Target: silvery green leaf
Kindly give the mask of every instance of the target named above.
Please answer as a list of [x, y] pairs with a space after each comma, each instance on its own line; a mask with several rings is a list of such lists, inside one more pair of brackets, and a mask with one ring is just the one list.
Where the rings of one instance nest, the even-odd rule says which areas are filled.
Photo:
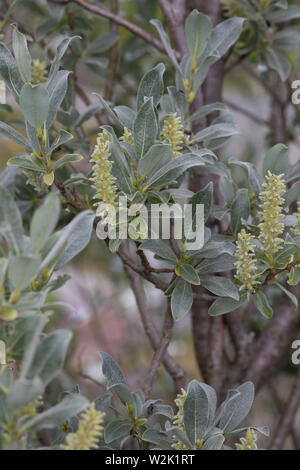
[[188, 313], [193, 303], [193, 294], [191, 284], [180, 278], [176, 283], [176, 284], [171, 296], [171, 307], [172, 313], [174, 320], [178, 320]]
[[214, 294], [221, 297], [228, 297], [233, 299], [239, 302], [239, 295], [238, 291], [236, 287], [231, 280], [224, 277], [216, 276], [205, 276], [201, 278], [201, 285], [208, 290]]
[[89, 55], [97, 55], [102, 53], [108, 50], [114, 45], [116, 44], [119, 38], [119, 37], [116, 33], [112, 32], [109, 33], [101, 36], [97, 39], [91, 42], [88, 46], [86, 50], [86, 54]]
[[234, 126], [226, 124], [227, 123], [221, 123], [219, 124], [213, 124], [205, 129], [202, 130], [195, 134], [192, 139], [194, 143], [199, 142], [203, 142], [203, 141], [207, 142], [207, 143], [213, 139], [217, 139], [225, 137], [229, 137], [238, 134], [239, 132]]
[[247, 162], [234, 160], [230, 160], [229, 162], [230, 166], [232, 164], [240, 166], [246, 168], [246, 169], [248, 173], [249, 181], [252, 188], [256, 195], [258, 195], [262, 190], [262, 181], [257, 169], [254, 164]]
[[252, 382], [247, 382], [240, 386], [235, 389], [239, 393], [231, 400], [227, 404], [223, 409], [223, 413], [220, 420], [219, 426], [223, 431], [225, 435], [233, 431], [248, 415], [252, 406], [254, 399], [254, 386]]
[[38, 377], [41, 379], [44, 385], [48, 384], [58, 373], [63, 366], [72, 335], [71, 331], [64, 329], [60, 329], [43, 339], [38, 346], [33, 360], [27, 375], [27, 378], [31, 379]]
[[143, 77], [140, 83], [137, 94], [137, 109], [139, 110], [144, 103], [146, 98], [152, 98], [154, 107], [158, 105], [159, 101], [164, 89], [163, 76], [165, 69], [165, 65], [161, 63], [146, 73]]
[[171, 46], [169, 38], [165, 31], [163, 26], [160, 20], [154, 19], [153, 19], [149, 22], [153, 25], [154, 25], [158, 32], [160, 36], [162, 42], [166, 50], [166, 51], [178, 72], [181, 74], [181, 71], [174, 52]]
[[184, 424], [187, 435], [193, 446], [195, 446], [197, 441], [203, 439], [209, 424], [210, 409], [209, 408], [209, 400], [206, 391], [198, 381], [194, 380], [189, 384], [183, 408]]
[[210, 154], [210, 151], [206, 149], [201, 149], [197, 155], [191, 154], [185, 154], [171, 161], [162, 167], [149, 179], [148, 184], [148, 189], [153, 189], [159, 187], [164, 186], [175, 180], [180, 176], [188, 169], [194, 167], [198, 167], [204, 165], [204, 161], [203, 157]]
[[24, 82], [21, 76], [15, 59], [12, 55], [9, 49], [2, 43], [0, 43], [0, 75], [4, 81], [9, 90], [11, 91], [17, 103], [18, 102], [19, 96], [21, 89], [24, 84]]
[[30, 152], [32, 150], [30, 145], [28, 141], [24, 138], [22, 134], [19, 133], [14, 129], [3, 122], [0, 122], [0, 134], [1, 134], [17, 143], [19, 145], [23, 147], [28, 151]]
[[70, 72], [62, 70], [64, 71], [58, 71], [56, 75], [53, 78], [48, 85], [48, 89], [50, 102], [49, 107], [49, 113], [48, 113], [46, 126], [47, 126], [48, 130], [52, 124], [58, 110], [66, 94], [68, 86], [68, 79]]
[[33, 402], [35, 398], [43, 393], [44, 389], [44, 385], [39, 377], [35, 377], [33, 380], [29, 380], [22, 378], [17, 379], [12, 385], [9, 390], [6, 400], [6, 406], [10, 413], [17, 409], [21, 409]]
[[155, 142], [158, 130], [157, 123], [156, 115], [154, 110], [152, 97], [151, 99], [149, 99], [143, 104], [141, 106], [134, 122], [133, 129], [133, 134], [136, 153], [138, 159], [144, 157], [144, 156]]
[[141, 250], [147, 250], [151, 251], [156, 254], [160, 257], [173, 263], [177, 263], [177, 256], [167, 243], [161, 240], [144, 240], [146, 241], [142, 242], [139, 248]]
[[118, 439], [124, 438], [124, 437], [129, 435], [132, 428], [132, 425], [130, 421], [126, 419], [122, 420], [118, 419], [107, 424], [104, 431], [104, 439], [107, 444], [109, 444]]
[[69, 46], [73, 39], [77, 38], [80, 39], [80, 37], [78, 36], [74, 36], [72, 37], [68, 37], [63, 39], [59, 45], [57, 49], [57, 52], [51, 64], [51, 67], [49, 73], [48, 82], [50, 82], [55, 74], [58, 72], [61, 62], [61, 61], [65, 54], [68, 49]]
[[65, 421], [69, 419], [73, 416], [79, 413], [89, 406], [88, 400], [77, 393], [67, 395], [59, 404], [48, 409], [44, 411], [25, 423], [23, 423], [23, 427], [27, 430], [35, 429], [36, 430], [41, 429], [45, 429], [54, 428], [60, 425]]
[[30, 231], [31, 245], [34, 252], [39, 252], [44, 246], [50, 236], [53, 232], [56, 226], [59, 219], [60, 213], [60, 203], [59, 199], [57, 195], [51, 192], [45, 199], [42, 205], [36, 210], [34, 214], [31, 222]]
[[168, 144], [163, 144], [154, 144], [149, 150], [144, 157], [139, 160], [138, 167], [138, 174], [147, 176], [149, 178], [155, 174], [161, 167], [165, 165], [172, 160], [172, 154], [173, 154], [171, 146]]
[[288, 290], [278, 282], [275, 282], [275, 285], [280, 289], [289, 297], [293, 304], [294, 304], [295, 308], [298, 308], [298, 301], [297, 297]]
[[267, 298], [263, 292], [261, 291], [257, 291], [253, 296], [253, 300], [255, 305], [260, 312], [261, 313], [267, 318], [270, 319], [273, 315], [273, 310], [269, 303]]
[[212, 260], [213, 259], [208, 259], [203, 261], [197, 266], [197, 270], [200, 276], [205, 275], [212, 273], [229, 271], [230, 270], [234, 269], [234, 264], [235, 260], [233, 256], [229, 254], [225, 253], [218, 257]]
[[8, 275], [9, 281], [11, 285], [14, 290], [18, 290], [19, 292], [26, 288], [32, 281], [36, 276], [41, 261], [39, 256], [12, 256], [9, 260]]
[[114, 111], [116, 114], [118, 118], [123, 125], [123, 126], [127, 128], [128, 130], [133, 131], [133, 127], [134, 121], [136, 117], [136, 113], [130, 108], [126, 106], [118, 106], [114, 107]]
[[83, 156], [79, 154], [67, 154], [65, 155], [55, 162], [54, 169], [55, 170], [56, 170], [69, 163], [75, 163], [82, 160], [83, 158]]
[[212, 436], [207, 439], [201, 448], [201, 450], [221, 450], [223, 446], [225, 439], [225, 438], [222, 434], [219, 434]]
[[193, 10], [186, 19], [185, 24], [185, 33], [188, 45], [189, 51], [195, 63], [197, 58], [203, 53], [207, 45], [207, 43], [212, 33], [213, 27], [211, 21], [209, 17], [201, 13], [197, 10]]
[[15, 57], [20, 73], [24, 82], [31, 82], [31, 57], [27, 45], [27, 41], [25, 35], [19, 32], [16, 26], [14, 26], [13, 33], [13, 39], [12, 44]]
[[142, 436], [142, 440], [156, 445], [157, 446], [161, 449], [170, 449], [171, 444], [170, 440], [165, 432], [160, 431], [156, 429], [154, 429], [148, 428], [143, 434]]
[[235, 299], [225, 297], [221, 297], [215, 300], [215, 301], [210, 307], [208, 311], [208, 314], [212, 316], [216, 316], [231, 312], [241, 307], [246, 300], [246, 297], [242, 294], [239, 301], [233, 300]]
[[202, 106], [189, 117], [190, 121], [193, 121], [204, 117], [211, 113], [219, 111], [228, 111], [228, 110], [227, 106], [222, 103], [217, 102], [215, 103], [214, 103]]
[[4, 187], [0, 186], [0, 232], [4, 237], [10, 249], [14, 254], [18, 254], [22, 253], [23, 249], [24, 240], [23, 239], [23, 233], [22, 218], [18, 208], [12, 197], [8, 191]]
[[233, 234], [237, 234], [241, 229], [243, 224], [243, 220], [247, 221], [250, 214], [250, 208], [249, 193], [246, 188], [242, 188], [237, 191], [232, 203], [231, 208], [231, 219], [230, 226]]
[[287, 22], [295, 19], [300, 18], [300, 7], [296, 5], [289, 5], [288, 9], [284, 10], [275, 10], [269, 13], [268, 12], [267, 19], [271, 22], [276, 24], [278, 23]]
[[216, 26], [208, 42], [208, 44], [204, 53], [204, 57], [215, 56], [215, 60], [222, 57], [229, 49], [238, 39], [241, 33], [243, 25], [245, 19], [241, 18], [235, 17], [226, 20]]
[[21, 168], [28, 169], [37, 172], [44, 172], [45, 170], [43, 166], [39, 166], [33, 161], [29, 155], [25, 154], [19, 154], [7, 160], [7, 165], [13, 165], [17, 166]]
[[266, 154], [263, 163], [263, 171], [264, 177], [269, 171], [272, 173], [278, 175], [283, 173], [287, 170], [288, 166], [288, 157], [289, 151], [287, 146], [283, 144], [277, 144], [270, 149]]
[[49, 110], [49, 95], [47, 90], [45, 86], [41, 84], [33, 86], [27, 82], [23, 87], [21, 91], [20, 98], [20, 106], [25, 117], [28, 122], [36, 129], [42, 129], [45, 122], [47, 118]]
[[194, 285], [200, 285], [200, 279], [198, 274], [196, 270], [191, 265], [187, 264], [182, 264], [184, 265], [178, 265], [176, 268], [176, 273], [186, 281]]
[[276, 71], [279, 75], [282, 81], [286, 81], [292, 71], [292, 68], [290, 62], [286, 59], [285, 55], [274, 48], [273, 47], [269, 47], [264, 50], [264, 53], [268, 64], [271, 69]]
[[99, 352], [100, 356], [102, 360], [102, 372], [105, 377], [107, 382], [106, 386], [108, 390], [117, 385], [122, 384], [126, 385], [126, 380], [122, 371], [115, 361], [114, 360], [110, 355], [104, 352]]

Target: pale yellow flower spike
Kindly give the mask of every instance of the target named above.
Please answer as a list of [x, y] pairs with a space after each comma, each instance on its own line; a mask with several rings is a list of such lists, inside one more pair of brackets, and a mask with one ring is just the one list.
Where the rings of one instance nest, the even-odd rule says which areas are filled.
[[161, 133], [162, 142], [169, 142], [172, 148], [173, 152], [173, 159], [181, 155], [182, 145], [185, 139], [182, 122], [180, 117], [175, 113], [166, 118]]
[[37, 59], [33, 61], [31, 69], [31, 77], [32, 75], [31, 82], [34, 86], [35, 85], [46, 82], [47, 78], [47, 76], [46, 63]]
[[254, 430], [249, 428], [247, 431], [246, 436], [246, 437], [240, 439], [240, 443], [236, 444], [235, 443], [236, 449], [237, 450], [256, 450], [257, 448], [257, 435]]
[[265, 182], [263, 185], [263, 190], [260, 194], [260, 199], [261, 201], [259, 214], [260, 220], [259, 228], [260, 232], [259, 238], [262, 244], [271, 266], [273, 266], [274, 262], [273, 256], [277, 253], [283, 243], [283, 239], [279, 237], [284, 232], [284, 224], [281, 222], [284, 216], [283, 209], [284, 200], [282, 196], [285, 192], [285, 184], [282, 179], [284, 175], [275, 175], [269, 171], [265, 178]]
[[241, 282], [240, 290], [246, 289], [249, 293], [253, 292], [256, 281], [256, 268], [257, 270], [254, 248], [252, 241], [254, 237], [246, 232], [244, 228], [238, 235], [238, 238], [236, 244], [237, 249], [235, 254], [236, 260], [237, 260], [235, 264], [236, 268], [236, 273], [235, 277]]
[[125, 127], [124, 128], [124, 132], [122, 136], [121, 135], [120, 140], [125, 142], [133, 146], [134, 145], [134, 141], [132, 133]]
[[[174, 416], [173, 421], [173, 425], [177, 427], [181, 430], [184, 431], [183, 413], [183, 408], [187, 393], [184, 389], [181, 389], [181, 394], [178, 394], [175, 400], [175, 404], [177, 405], [178, 411], [176, 415]], [[187, 450], [187, 446], [185, 444], [180, 441], [176, 441], [176, 442], [172, 444], [172, 447], [177, 450]]]
[[66, 438], [66, 444], [62, 447], [66, 450], [87, 450], [97, 448], [98, 441], [102, 434], [103, 430], [103, 420], [105, 413], [95, 410], [94, 404], [91, 404], [89, 408], [83, 412], [81, 419], [79, 421], [78, 430], [74, 433], [70, 433]]
[[300, 236], [300, 202], [298, 202], [298, 209], [296, 213], [294, 214], [297, 218], [297, 221], [295, 225], [292, 229], [292, 233], [293, 232], [295, 236]]
[[113, 163], [109, 160], [110, 152], [109, 146], [110, 142], [110, 136], [106, 131], [102, 131], [98, 136], [96, 146], [90, 160], [94, 163], [93, 169], [93, 173], [91, 178], [97, 191], [95, 198], [101, 200], [105, 204], [114, 204], [116, 198], [117, 188], [115, 183], [116, 179], [112, 174], [112, 167]]

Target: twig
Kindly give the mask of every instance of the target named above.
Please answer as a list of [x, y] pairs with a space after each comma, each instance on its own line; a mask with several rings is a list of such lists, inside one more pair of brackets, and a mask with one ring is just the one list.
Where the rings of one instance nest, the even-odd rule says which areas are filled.
[[157, 373], [170, 342], [172, 335], [172, 331], [174, 322], [171, 311], [170, 303], [170, 299], [167, 300], [167, 306], [163, 328], [159, 346], [156, 350], [153, 356], [150, 367], [148, 371], [145, 379], [145, 383], [143, 389], [146, 398], [149, 398], [150, 393]]
[[[113, 91], [116, 72], [118, 64], [118, 60], [119, 50], [118, 43], [116, 43], [111, 49], [107, 76], [105, 92], [104, 96], [107, 101], [111, 101], [113, 95]], [[111, 0], [111, 12], [118, 15], [119, 4], [118, 0]], [[118, 29], [117, 24], [111, 21], [111, 32], [117, 33]]]
[[295, 418], [299, 407], [300, 399], [300, 368], [298, 368], [298, 371], [288, 399], [287, 404], [276, 429], [274, 437], [272, 443], [270, 447], [271, 450], [280, 450], [284, 445], [286, 439], [290, 433], [292, 429]]
[[247, 109], [244, 108], [239, 105], [232, 102], [228, 100], [223, 100], [225, 104], [234, 110], [241, 114], [242, 114], [256, 122], [264, 126], [265, 126], [269, 127], [270, 123], [266, 120], [256, 115]]
[[[146, 334], [154, 351], [160, 348], [160, 336], [154, 323], [151, 314], [148, 309], [143, 285], [140, 276], [125, 264], [124, 265], [124, 269], [128, 277], [132, 289], [135, 296], [136, 301], [143, 326]], [[178, 394], [185, 384], [185, 373], [181, 366], [180, 366], [168, 352], [165, 352], [162, 362], [165, 368], [174, 381], [175, 391]]]
[[[49, 0], [53, 3], [60, 4], [64, 4], [75, 3], [83, 8], [88, 11], [94, 14], [108, 19], [132, 32], [134, 34], [153, 46], [158, 50], [165, 53], [165, 49], [162, 43], [158, 39], [135, 24], [127, 20], [122, 18], [114, 13], [105, 9], [99, 7], [93, 4], [89, 4], [83, 0]], [[175, 51], [175, 52], [179, 59], [179, 54]]]

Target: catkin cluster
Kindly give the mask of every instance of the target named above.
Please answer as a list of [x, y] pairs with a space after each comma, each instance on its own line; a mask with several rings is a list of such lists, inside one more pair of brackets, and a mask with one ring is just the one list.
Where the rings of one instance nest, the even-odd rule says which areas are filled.
[[41, 84], [39, 83], [43, 83], [47, 80], [47, 76], [46, 63], [43, 61], [39, 61], [41, 60], [37, 59], [33, 61], [31, 69], [31, 83], [34, 85]]
[[246, 232], [244, 228], [238, 235], [236, 254], [236, 258], [237, 260], [235, 264], [236, 268], [236, 277], [241, 283], [240, 290], [246, 289], [248, 293], [252, 293], [256, 282], [256, 271], [257, 269], [253, 242], [254, 236]]
[[66, 438], [66, 445], [62, 446], [66, 450], [87, 450], [97, 448], [98, 441], [102, 434], [103, 428], [103, 420], [105, 413], [95, 410], [94, 404], [91, 404], [83, 413], [78, 425], [78, 430], [74, 433], [70, 433]]
[[257, 435], [254, 430], [249, 428], [247, 432], [245, 437], [240, 439], [240, 443], [236, 444], [235, 443], [236, 449], [237, 450], [256, 450], [257, 448]]
[[102, 131], [98, 136], [96, 146], [90, 160], [93, 162], [93, 171], [91, 179], [93, 182], [96, 192], [95, 198], [101, 201], [102, 203], [114, 205], [114, 203], [116, 198], [117, 188], [115, 183], [116, 179], [112, 174], [112, 167], [113, 163], [109, 160], [110, 154], [110, 136], [106, 131]]
[[170, 143], [173, 153], [173, 159], [181, 155], [182, 145], [184, 141], [184, 135], [182, 122], [180, 117], [175, 113], [165, 118], [163, 126], [161, 133], [162, 142], [166, 142]]

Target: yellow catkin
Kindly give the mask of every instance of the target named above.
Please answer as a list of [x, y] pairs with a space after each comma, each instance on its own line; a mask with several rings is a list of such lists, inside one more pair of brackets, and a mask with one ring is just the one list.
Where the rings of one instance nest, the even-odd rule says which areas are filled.
[[236, 448], [236, 450], [256, 450], [257, 448], [257, 435], [254, 430], [249, 428], [247, 432], [245, 437], [240, 439], [240, 443], [235, 444]]
[[182, 122], [180, 117], [175, 113], [165, 118], [163, 126], [161, 133], [162, 142], [169, 142], [172, 148], [173, 154], [173, 159], [181, 155], [182, 145], [185, 139]]
[[[183, 412], [183, 408], [187, 393], [184, 389], [181, 389], [181, 394], [178, 394], [175, 400], [175, 403], [178, 409], [177, 414], [174, 416], [173, 421], [173, 425], [178, 428], [182, 431], [184, 431], [184, 425], [183, 418], [184, 420]], [[176, 440], [172, 445], [173, 448], [177, 450], [186, 450], [188, 449], [186, 445], [183, 442]]]
[[252, 241], [254, 237], [243, 229], [238, 235], [238, 238], [236, 244], [236, 250], [235, 254], [236, 260], [235, 267], [236, 265], [236, 273], [235, 277], [241, 282], [240, 290], [246, 289], [249, 293], [253, 292], [256, 281], [256, 271], [257, 269], [254, 248]]
[[285, 192], [285, 184], [283, 180], [283, 175], [275, 175], [269, 171], [265, 178], [265, 182], [263, 185], [263, 190], [260, 194], [260, 201], [261, 199], [259, 214], [260, 221], [259, 226], [260, 233], [259, 238], [262, 244], [271, 266], [274, 264], [274, 256], [278, 251], [283, 243], [283, 239], [279, 237], [281, 236], [284, 230], [284, 225], [282, 222], [283, 216], [283, 208], [284, 200], [282, 196]]
[[34, 85], [41, 84], [39, 83], [43, 83], [47, 80], [47, 76], [46, 63], [43, 61], [39, 61], [41, 60], [37, 59], [33, 61], [31, 69], [31, 83]]
[[116, 179], [112, 174], [112, 167], [113, 163], [109, 160], [110, 154], [110, 136], [106, 131], [102, 131], [98, 136], [96, 146], [90, 160], [94, 163], [93, 168], [93, 173], [91, 179], [96, 190], [95, 198], [101, 201], [102, 203], [114, 205], [115, 200], [116, 198], [117, 188], [115, 183]]
[[103, 420], [105, 413], [95, 410], [94, 404], [91, 404], [89, 408], [83, 412], [82, 416], [79, 421], [78, 430], [74, 433], [70, 433], [66, 438], [66, 445], [62, 446], [66, 450], [87, 450], [97, 448], [97, 444], [99, 439], [102, 435], [103, 429]]
[[121, 135], [120, 140], [125, 142], [133, 146], [134, 145], [134, 141], [132, 133], [125, 127], [124, 126], [124, 131], [122, 137]]
[[295, 225], [292, 229], [293, 234], [296, 236], [300, 236], [300, 202], [298, 202], [298, 209], [296, 213], [294, 215], [297, 217], [297, 221]]

